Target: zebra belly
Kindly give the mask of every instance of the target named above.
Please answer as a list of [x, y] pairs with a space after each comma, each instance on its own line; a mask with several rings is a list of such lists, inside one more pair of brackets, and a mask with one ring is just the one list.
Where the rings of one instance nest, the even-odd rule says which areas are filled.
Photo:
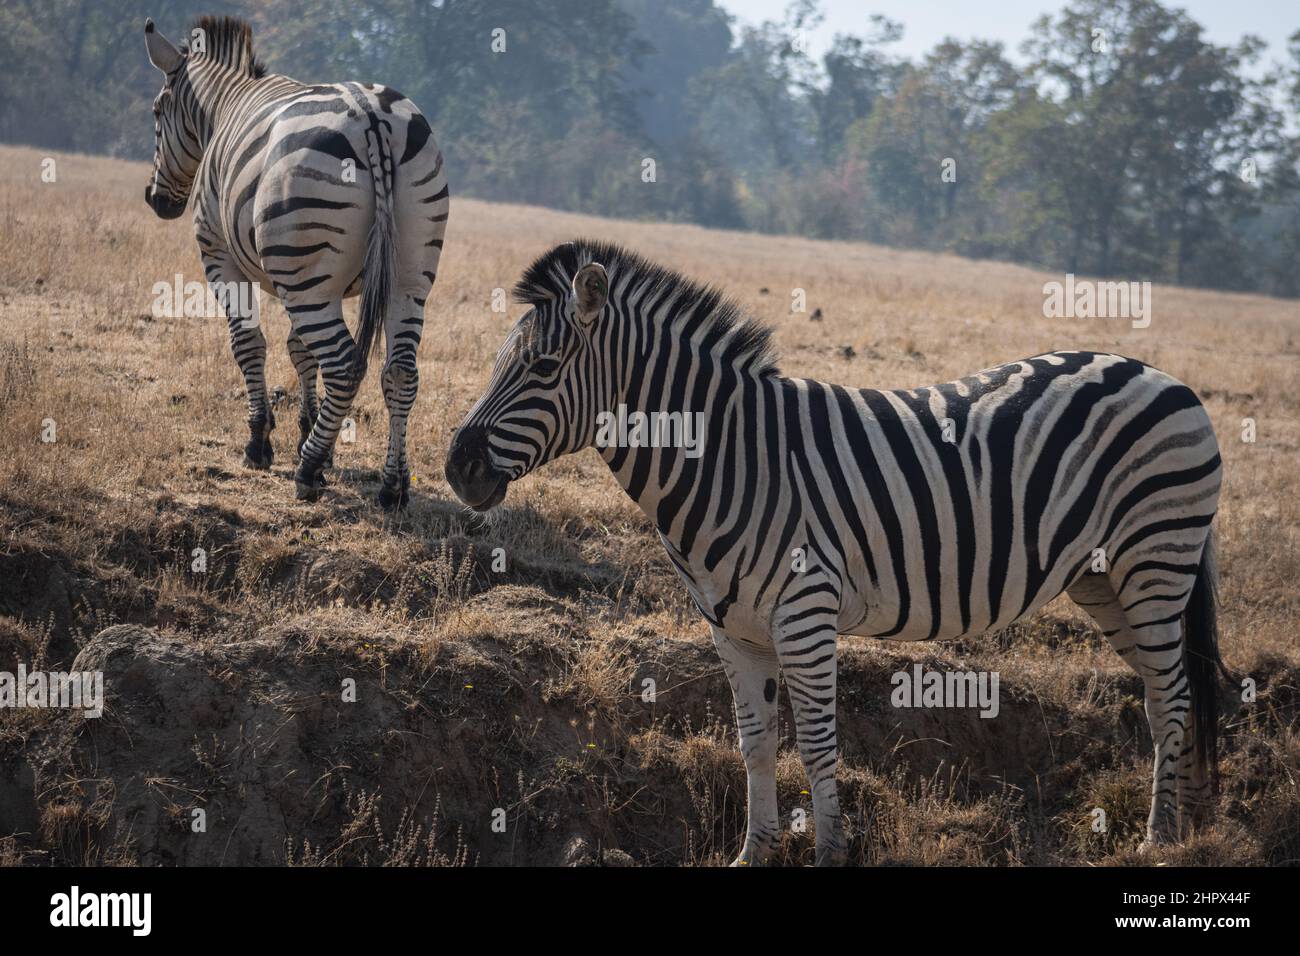
[[[898, 606], [864, 609], [860, 601], [850, 601], [846, 603], [840, 617], [840, 633], [844, 635], [868, 637], [899, 642], [917, 642], [931, 640], [953, 640], [961, 637], [995, 633], [1016, 622], [1035, 613], [1064, 591], [1071, 581], [1057, 588], [1049, 588], [1053, 593], [1044, 601], [1031, 603], [1021, 614], [1009, 613], [1004, 619], [991, 621], [972, 621], [966, 626], [957, 614], [942, 615], [937, 628], [932, 628], [928, 618], [910, 618], [900, 630], [897, 625], [900, 615]], [[955, 602], [956, 594], [950, 596]]]

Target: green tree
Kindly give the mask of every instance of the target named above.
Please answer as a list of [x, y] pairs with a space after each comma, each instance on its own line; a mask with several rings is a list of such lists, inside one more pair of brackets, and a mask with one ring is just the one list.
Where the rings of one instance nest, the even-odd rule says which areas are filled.
[[881, 99], [895, 91], [903, 68], [901, 64], [887, 55], [883, 47], [900, 40], [903, 26], [880, 15], [872, 15], [872, 32], [866, 37], [835, 35], [830, 49], [823, 58], [824, 84], [811, 86], [809, 96], [816, 119], [816, 133], [823, 162], [832, 164], [841, 151], [848, 129], [855, 123], [868, 117]]
[[1232, 231], [1233, 221], [1253, 212], [1253, 195], [1236, 177], [1243, 160], [1252, 159], [1263, 168], [1287, 146], [1281, 116], [1270, 102], [1277, 79], [1250, 80], [1246, 68], [1259, 53], [1260, 41], [1249, 36], [1230, 48], [1205, 41], [1200, 27], [1182, 11], [1165, 8], [1153, 0], [1076, 0], [1055, 18], [1041, 17], [1024, 49], [1033, 59], [1028, 72], [1034, 89], [994, 117], [993, 154], [999, 184], [1015, 196], [1029, 242], [1068, 270], [1102, 273], [1143, 271], [1179, 281], [1203, 281], [1211, 259], [1229, 268], [1220, 239]]

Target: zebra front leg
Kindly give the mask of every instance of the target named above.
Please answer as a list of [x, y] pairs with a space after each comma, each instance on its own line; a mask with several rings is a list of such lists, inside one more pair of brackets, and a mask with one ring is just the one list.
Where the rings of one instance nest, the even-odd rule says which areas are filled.
[[813, 802], [816, 842], [816, 866], [844, 865], [847, 861], [847, 847], [838, 799], [836, 773], [838, 759], [836, 723], [837, 641], [837, 614], [832, 609], [804, 606], [808, 598], [826, 598], [826, 594], [814, 586], [801, 591], [794, 602], [778, 610], [775, 638], [776, 648], [791, 701], [799, 750], [808, 779]]
[[[287, 340], [288, 351], [298, 377], [300, 386], [300, 404], [298, 416], [300, 439], [296, 448], [296, 455], [301, 461], [302, 450], [311, 432], [319, 412], [317, 394], [318, 363], [311, 352], [295, 332], [291, 331]], [[326, 468], [333, 467], [333, 456], [332, 451], [323, 464]]]
[[778, 665], [775, 649], [769, 643], [765, 646], [739, 641], [713, 627], [713, 639], [733, 693], [736, 724], [747, 777], [747, 825], [743, 849], [730, 866], [762, 865], [770, 858], [780, 840], [776, 786], [777, 724], [777, 687]]
[[320, 368], [325, 395], [311, 430], [302, 446], [299, 464], [295, 474], [296, 495], [299, 500], [316, 501], [325, 483], [322, 471], [331, 456], [341, 425], [351, 408], [358, 386], [353, 366], [355, 343], [343, 319], [341, 300], [312, 303], [294, 299], [285, 303], [295, 334], [312, 354]]
[[409, 500], [410, 475], [406, 451], [407, 420], [418, 391], [419, 376], [417, 362], [417, 351], [422, 331], [424, 298], [409, 295], [402, 298], [395, 320], [390, 319], [386, 328], [386, 356], [381, 378], [384, 397], [389, 416], [389, 432], [388, 447], [378, 502], [385, 509], [404, 508]]
[[227, 318], [232, 353], [245, 380], [250, 437], [245, 449], [243, 464], [247, 467], [263, 470], [269, 469], [274, 461], [270, 435], [276, 424], [268, 399], [265, 376], [266, 343], [260, 322], [260, 313], [253, 285], [221, 256], [211, 253], [204, 255], [205, 273], [213, 296], [220, 303]]

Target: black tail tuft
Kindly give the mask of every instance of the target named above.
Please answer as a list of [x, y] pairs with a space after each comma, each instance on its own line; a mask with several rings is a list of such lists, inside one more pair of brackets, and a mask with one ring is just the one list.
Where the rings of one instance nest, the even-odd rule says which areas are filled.
[[364, 271], [352, 375], [358, 383], [365, 377], [370, 358], [378, 353], [380, 340], [379, 331], [383, 327], [392, 294], [388, 263], [393, 256], [392, 239], [387, 222], [377, 221], [373, 229]]
[[1217, 572], [1215, 537], [1212, 529], [1203, 550], [1199, 569], [1183, 619], [1184, 647], [1184, 667], [1188, 677], [1192, 707], [1196, 763], [1212, 784], [1213, 793], [1217, 796], [1219, 789], [1218, 754], [1218, 678], [1220, 671], [1228, 680], [1233, 679], [1224, 665], [1218, 647], [1217, 598]]

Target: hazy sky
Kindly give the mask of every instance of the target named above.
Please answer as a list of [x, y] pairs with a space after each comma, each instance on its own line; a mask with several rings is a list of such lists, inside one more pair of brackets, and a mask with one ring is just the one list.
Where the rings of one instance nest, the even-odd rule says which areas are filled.
[[[820, 29], [809, 34], [809, 52], [818, 58], [836, 32], [862, 34], [867, 31], [870, 13], [881, 13], [904, 24], [904, 39], [889, 48], [895, 53], [915, 58], [927, 52], [948, 34], [964, 41], [975, 38], [1002, 40], [1013, 59], [1018, 59], [1018, 45], [1027, 36], [1029, 25], [1042, 13], [1054, 13], [1065, 5], [1061, 0], [820, 0], [825, 19]], [[1295, 0], [1184, 0], [1166, 5], [1183, 8], [1206, 29], [1208, 39], [1221, 44], [1237, 41], [1244, 33], [1254, 33], [1269, 43], [1268, 57], [1281, 60], [1286, 56], [1286, 38], [1300, 28], [1300, 4]], [[781, 20], [789, 0], [719, 0], [720, 5], [743, 21]]]

